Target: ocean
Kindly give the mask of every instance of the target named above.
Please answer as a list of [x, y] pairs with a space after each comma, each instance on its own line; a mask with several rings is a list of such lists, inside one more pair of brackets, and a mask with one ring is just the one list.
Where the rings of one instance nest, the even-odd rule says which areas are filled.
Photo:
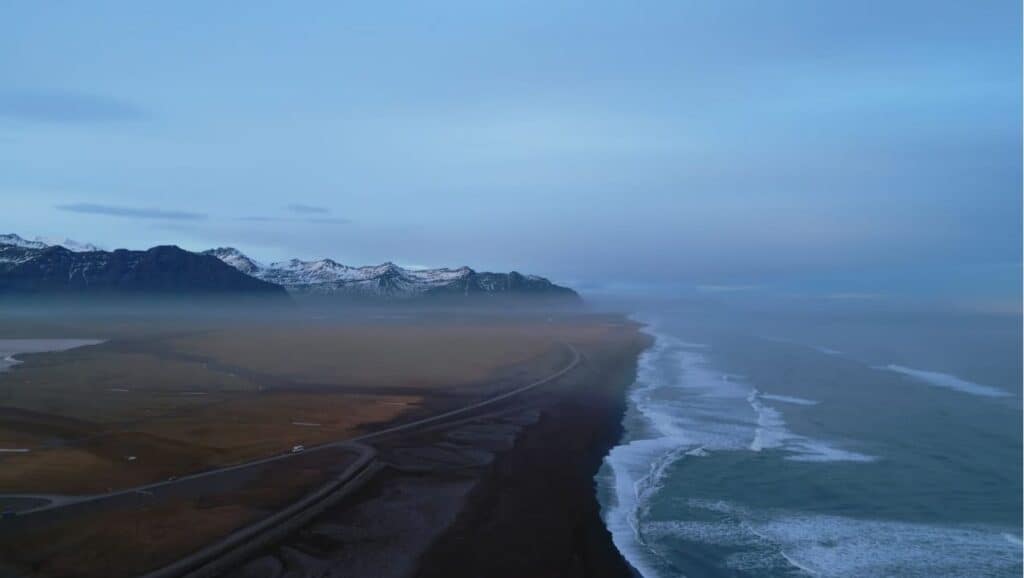
[[682, 304], [642, 308], [634, 316], [656, 340], [639, 361], [636, 381], [629, 391], [622, 443], [611, 450], [597, 478], [602, 514], [618, 549], [645, 578], [680, 576], [1020, 576], [1022, 572], [1022, 485], [1021, 316], [860, 310], [777, 313], [707, 308]]

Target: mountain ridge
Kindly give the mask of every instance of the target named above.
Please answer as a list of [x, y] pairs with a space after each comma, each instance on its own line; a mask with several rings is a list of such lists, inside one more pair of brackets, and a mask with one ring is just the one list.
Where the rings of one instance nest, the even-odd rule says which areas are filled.
[[38, 236], [31, 240], [23, 238], [16, 234], [11, 233], [7, 234], [0, 234], [0, 245], [11, 245], [23, 248], [36, 249], [41, 249], [52, 246], [61, 246], [73, 252], [83, 252], [102, 251], [99, 247], [90, 243], [82, 243], [66, 238], [62, 240], [58, 239]]
[[411, 301], [423, 299], [458, 301], [481, 298], [494, 299], [505, 298], [576, 303], [583, 301], [574, 290], [555, 284], [543, 277], [515, 272], [503, 273], [479, 272], [469, 267], [424, 269], [404, 268], [389, 261], [379, 265], [352, 267], [328, 258], [313, 260], [292, 259], [264, 264], [231, 247], [221, 247], [200, 252], [191, 252], [172, 245], [157, 246], [143, 251], [123, 249], [104, 251], [94, 245], [66, 240], [52, 244], [40, 238], [29, 240], [14, 234], [0, 234], [0, 294], [47, 294], [100, 293], [141, 294], [252, 293], [350, 299], [366, 301]]
[[246, 295], [287, 299], [287, 293], [282, 287], [246, 275], [216, 258], [188, 251], [172, 245], [158, 246], [142, 251], [119, 249], [112, 251], [72, 251], [60, 245], [38, 246], [31, 242], [26, 246], [0, 243], [0, 295], [36, 296], [55, 295], [128, 296], [153, 295], [175, 296], [198, 295]]
[[428, 297], [511, 296], [526, 296], [575, 301], [580, 300], [579, 295], [571, 289], [557, 285], [545, 278], [534, 275], [524, 275], [514, 271], [507, 273], [478, 272], [469, 267], [424, 269], [403, 268], [389, 261], [379, 265], [355, 267], [342, 264], [329, 258], [306, 261], [295, 259], [262, 264], [233, 247], [217, 247], [203, 252], [218, 258], [241, 271], [260, 279], [282, 285], [291, 293], [309, 295], [404, 300]]

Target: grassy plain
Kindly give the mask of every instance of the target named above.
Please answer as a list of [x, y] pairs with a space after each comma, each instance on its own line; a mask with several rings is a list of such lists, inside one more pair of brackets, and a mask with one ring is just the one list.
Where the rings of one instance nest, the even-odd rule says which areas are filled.
[[[295, 444], [313, 445], [355, 436], [383, 423], [446, 404], [455, 405], [508, 385], [548, 374], [565, 361], [560, 340], [587, 340], [601, 331], [593, 322], [517, 321], [493, 317], [463, 319], [402, 319], [379, 322], [363, 319], [343, 321], [277, 320], [272, 323], [182, 321], [65, 327], [70, 335], [108, 338], [104, 343], [62, 352], [23, 355], [22, 362], [0, 376], [0, 447], [28, 448], [32, 451], [0, 455], [0, 492], [66, 493], [77, 494], [108, 491], [283, 452]], [[31, 336], [31, 328], [23, 321], [9, 333]]]
[[201, 494], [157, 499], [144, 493], [135, 495], [115, 507], [83, 515], [70, 516], [58, 523], [38, 526], [3, 536], [0, 540], [0, 559], [19, 574], [42, 577], [95, 576], [111, 577], [136, 576], [168, 564], [280, 509], [326, 481], [346, 464], [349, 454], [339, 451], [298, 457], [287, 464], [272, 465], [240, 480], [217, 484]]
[[[107, 339], [102, 344], [61, 352], [24, 355], [21, 363], [0, 374], [0, 447], [29, 448], [30, 452], [0, 454], [0, 493], [89, 494], [127, 488], [284, 452], [296, 444], [311, 445], [351, 438], [384, 426], [462, 406], [546, 376], [563, 367], [570, 357], [563, 343], [571, 343], [586, 355], [601, 355], [636, 329], [607, 317], [567, 316], [508, 317], [476, 315], [472, 316], [332, 319], [281, 319], [257, 321], [230, 319], [136, 319], [98, 322], [93, 320], [32, 325], [32, 320], [0, 321], [0, 337], [78, 337]], [[324, 482], [340, 461], [319, 463], [309, 454], [267, 469], [258, 477], [208, 494], [125, 502], [83, 515], [59, 516], [59, 522], [0, 537], [0, 559], [21, 574], [37, 576], [129, 576], [163, 565], [264, 516]]]

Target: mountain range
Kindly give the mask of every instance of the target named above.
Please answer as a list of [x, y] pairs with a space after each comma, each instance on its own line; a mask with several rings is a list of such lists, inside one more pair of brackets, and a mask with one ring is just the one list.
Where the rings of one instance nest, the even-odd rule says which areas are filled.
[[175, 246], [158, 246], [145, 251], [116, 250], [104, 252], [93, 245], [66, 240], [54, 243], [42, 239], [28, 240], [16, 235], [0, 235], [0, 294], [77, 293], [240, 293], [262, 295], [282, 295], [374, 301], [446, 300], [461, 301], [480, 298], [510, 298], [578, 303], [580, 299], [576, 291], [555, 284], [542, 277], [515, 272], [505, 273], [478, 272], [468, 267], [428, 269], [403, 268], [390, 262], [374, 266], [352, 267], [327, 259], [305, 261], [297, 259], [263, 264], [228, 246], [197, 253], [186, 251]]
[[205, 251], [240, 271], [257, 278], [283, 286], [291, 293], [298, 294], [327, 296], [334, 295], [354, 298], [387, 299], [411, 299], [425, 297], [509, 296], [529, 296], [551, 298], [578, 299], [578, 295], [570, 289], [556, 285], [542, 277], [515, 272], [505, 273], [478, 272], [468, 267], [427, 269], [414, 269], [404, 268], [389, 262], [374, 266], [352, 267], [327, 259], [306, 261], [295, 259], [263, 265], [230, 246]]
[[15, 234], [0, 234], [0, 245], [12, 245], [18, 247], [36, 249], [42, 249], [51, 246], [61, 246], [73, 252], [101, 251], [99, 247], [90, 243], [82, 243], [66, 238], [62, 240], [53, 238], [41, 237], [37, 236], [34, 240], [27, 240]]
[[50, 245], [40, 241], [28, 241], [15, 235], [0, 236], [0, 295], [33, 296], [58, 295], [84, 295], [112, 297], [155, 295], [171, 296], [243, 294], [264, 297], [287, 297], [282, 287], [246, 275], [211, 256], [189, 252], [174, 246], [159, 246], [143, 251], [120, 249], [114, 251], [88, 250], [78, 244], [74, 252], [62, 245]]

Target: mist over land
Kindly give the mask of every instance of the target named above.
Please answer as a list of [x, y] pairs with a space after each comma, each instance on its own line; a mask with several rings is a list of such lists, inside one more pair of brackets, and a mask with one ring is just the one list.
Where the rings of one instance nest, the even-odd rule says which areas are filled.
[[[503, 569], [542, 569], [554, 560], [586, 555], [616, 575], [626, 567], [606, 539], [589, 487], [600, 458], [593, 436], [614, 443], [614, 417], [629, 366], [644, 341], [622, 317], [570, 309], [493, 306], [320, 306], [310, 304], [268, 309], [256, 303], [133, 301], [86, 308], [74, 300], [67, 307], [8, 307], [1, 323], [0, 351], [9, 351], [16, 363], [0, 374], [1, 507], [8, 513], [0, 526], [0, 560], [19, 575], [34, 576], [128, 576], [181, 563], [190, 569], [220, 564], [221, 572], [252, 572], [271, 563], [305, 571], [344, 555], [344, 569], [404, 575], [416, 569], [470, 576]], [[318, 558], [294, 561], [285, 545], [307, 535], [299, 531], [307, 511], [327, 517], [317, 531]], [[472, 529], [474, 516], [492, 520], [487, 494], [521, 502], [500, 527]], [[507, 553], [507, 539], [523, 540], [545, 526], [544, 542], [529, 546], [535, 557]], [[448, 550], [468, 534], [478, 543], [479, 559]], [[517, 465], [495, 480], [496, 464], [526, 459], [530, 466]], [[252, 547], [232, 545], [237, 533], [256, 532]], [[584, 543], [566, 528], [587, 528]], [[430, 555], [431, 566], [419, 566], [418, 557]]]
[[[667, 293], [705, 285], [824, 296], [856, 293], [1017, 310], [1021, 271], [1020, 7], [1010, 1], [980, 7], [956, 2], [798, 3], [782, 11], [752, 0], [724, 8], [685, 1], [581, 10], [535, 3], [505, 7], [460, 2], [446, 8], [406, 6], [396, 14], [378, 7], [318, 5], [316, 23], [276, 6], [254, 6], [244, 15], [207, 7], [203, 27], [186, 6], [67, 8], [56, 15], [28, 5], [12, 8], [1, 44], [10, 57], [0, 95], [3, 129], [0, 229], [91, 242], [107, 248], [176, 244], [193, 252], [230, 245], [261, 261], [332, 258], [339, 262], [526, 272], [579, 288]], [[129, 48], [118, 53], [99, 49], [111, 42]]]
[[105, 0], [87, 4], [11, 3], [0, 11], [0, 573], [25, 578], [373, 576], [383, 578], [922, 576], [1022, 575], [1022, 77], [1021, 3], [942, 0], [561, 2], [304, 3], [146, 4]]

